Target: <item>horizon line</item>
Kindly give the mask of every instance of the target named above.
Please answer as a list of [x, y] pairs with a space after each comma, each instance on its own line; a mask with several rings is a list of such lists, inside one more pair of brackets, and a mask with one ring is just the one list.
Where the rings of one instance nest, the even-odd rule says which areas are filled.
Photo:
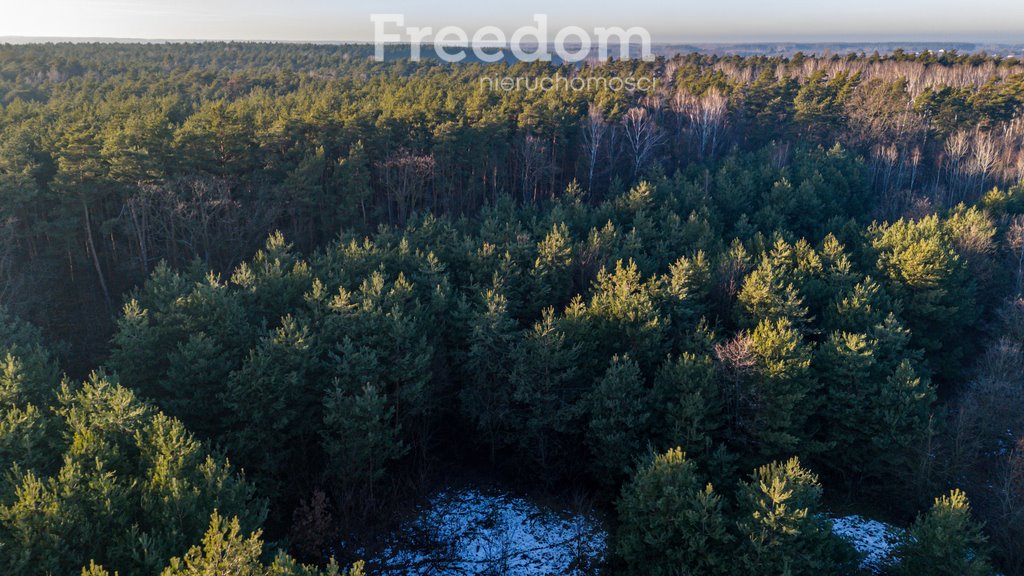
[[[11, 40], [18, 40], [29, 43], [206, 43], [341, 45], [375, 45], [373, 40], [352, 40], [258, 39], [234, 38], [179, 38], [100, 36], [32, 35], [0, 34], [0, 42]], [[667, 46], [684, 45], [705, 46], [827, 44], [842, 45], [875, 45], [896, 44], [919, 45], [956, 44], [969, 44], [998, 47], [1024, 47], [1024, 38], [1017, 40], [949, 39], [877, 39], [863, 40], [839, 38], [828, 39], [761, 39], [739, 40], [681, 40], [671, 39], [653, 40], [652, 45]], [[384, 42], [388, 45], [410, 45], [410, 42]], [[432, 45], [434, 42], [424, 42], [420, 45]]]

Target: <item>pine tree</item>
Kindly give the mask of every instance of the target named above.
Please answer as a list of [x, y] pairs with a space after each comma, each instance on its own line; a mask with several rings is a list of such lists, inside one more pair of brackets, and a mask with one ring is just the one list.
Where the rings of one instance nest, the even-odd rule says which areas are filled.
[[732, 545], [734, 538], [729, 532], [723, 501], [710, 483], [705, 484], [692, 460], [688, 460], [680, 447], [658, 454], [638, 470], [632, 480], [624, 486], [617, 504], [619, 527], [616, 537], [615, 551], [627, 564], [631, 573], [664, 576], [679, 574], [723, 575], [735, 573]]
[[[0, 308], [0, 471], [19, 470], [40, 475], [54, 472], [58, 463], [53, 457], [62, 450], [63, 440], [59, 431], [59, 423], [51, 412], [51, 407], [56, 403], [59, 379], [55, 363], [50, 352], [43, 346], [41, 334], [33, 327], [10, 317]], [[0, 499], [12, 488], [0, 483]]]
[[668, 350], [667, 332], [669, 322], [658, 307], [658, 278], [643, 279], [636, 262], [617, 261], [613, 273], [603, 268], [598, 274], [593, 287], [593, 294], [586, 307], [579, 301], [572, 302], [565, 312], [575, 341], [588, 344], [587, 356], [594, 358], [609, 358], [616, 354], [629, 354], [645, 372], [652, 370]]
[[885, 480], [886, 484], [908, 478], [914, 464], [915, 452], [925, 445], [931, 431], [932, 407], [936, 400], [935, 392], [927, 378], [923, 378], [915, 367], [914, 359], [919, 356], [906, 348], [910, 336], [891, 315], [887, 321], [874, 327], [866, 334], [832, 333], [815, 356], [815, 366], [826, 395], [822, 411], [825, 420], [823, 441], [845, 456], [839, 465], [842, 470], [853, 473], [856, 480]]
[[229, 415], [223, 399], [234, 363], [231, 352], [223, 350], [221, 343], [204, 332], [189, 334], [186, 341], [178, 345], [176, 350], [168, 355], [166, 375], [160, 379], [158, 401], [168, 413], [180, 416], [193, 432], [205, 438], [216, 438], [224, 432]]
[[361, 139], [351, 146], [346, 157], [339, 160], [333, 172], [332, 186], [338, 211], [338, 220], [344, 225], [352, 226], [358, 224], [367, 229], [371, 222], [377, 220], [376, 208], [372, 203], [373, 190], [371, 186], [371, 176], [369, 156]]
[[[263, 502], [255, 498], [255, 491], [222, 458], [214, 457], [178, 422], [141, 403], [130, 391], [97, 374], [79, 386], [65, 383], [53, 405], [48, 407], [53, 416], [47, 426], [63, 441], [53, 443], [41, 454], [12, 454], [0, 491], [0, 542], [18, 554], [0, 554], [0, 569], [5, 573], [75, 573], [92, 560], [126, 574], [156, 573], [169, 558], [197, 540], [205, 529], [210, 514], [216, 507], [232, 513], [246, 530], [253, 530], [262, 522], [266, 509]], [[19, 449], [35, 449], [23, 443]]]
[[[289, 237], [315, 245], [318, 239], [315, 235], [315, 230], [332, 230], [334, 224], [330, 218], [331, 214], [326, 204], [325, 193], [325, 175], [327, 168], [325, 149], [321, 146], [307, 152], [294, 168], [284, 179], [284, 189], [289, 199], [288, 210], [291, 227]], [[319, 221], [318, 225], [310, 226], [309, 223]]]
[[[161, 576], [363, 576], [364, 563], [358, 562], [349, 571], [342, 571], [332, 558], [325, 571], [299, 564], [280, 551], [269, 565], [263, 564], [264, 547], [260, 530], [247, 534], [241, 528], [237, 518], [227, 519], [215, 511], [210, 518], [209, 527], [200, 544], [191, 547], [183, 557], [172, 558], [168, 566], [161, 572]], [[84, 572], [82, 576], [108, 576], [94, 565], [91, 572]]]
[[567, 304], [572, 294], [571, 266], [573, 261], [572, 250], [572, 237], [568, 227], [565, 223], [554, 224], [554, 226], [537, 245], [537, 257], [530, 272], [532, 310], [528, 310], [526, 318], [536, 318], [543, 307], [551, 306], [562, 308]]
[[741, 548], [737, 551], [743, 574], [771, 576], [786, 574], [797, 576], [850, 573], [855, 569], [856, 555], [851, 546], [831, 533], [831, 523], [818, 513], [822, 490], [815, 474], [802, 467], [797, 457], [784, 462], [776, 462], [760, 467], [753, 473], [749, 482], [741, 482], [737, 493], [738, 528], [743, 535]]
[[969, 348], [970, 339], [963, 338], [963, 331], [976, 319], [975, 284], [963, 259], [954, 249], [948, 234], [936, 215], [916, 221], [901, 220], [885, 226], [875, 226], [870, 230], [872, 245], [877, 252], [877, 267], [888, 281], [893, 292], [903, 303], [903, 317], [913, 335], [912, 346], [924, 350], [936, 373], [943, 378], [953, 378], [960, 368], [965, 351]]
[[225, 391], [225, 403], [230, 413], [229, 426], [226, 440], [237, 460], [247, 469], [258, 471], [257, 481], [264, 493], [276, 497], [280, 496], [288, 483], [287, 476], [292, 470], [306, 470], [311, 465], [305, 447], [316, 447], [322, 410], [322, 384], [314, 378], [319, 360], [316, 356], [308, 326], [292, 317], [286, 317], [279, 328], [265, 335], [256, 349], [251, 351], [243, 366], [232, 374]]
[[328, 393], [324, 401], [324, 421], [321, 433], [324, 450], [328, 458], [328, 470], [331, 478], [337, 483], [342, 500], [347, 507], [362, 505], [375, 506], [374, 487], [382, 478], [389, 463], [402, 457], [408, 449], [402, 442], [399, 435], [400, 429], [394, 423], [394, 408], [388, 404], [388, 400], [373, 384], [366, 384], [359, 395], [351, 396], [339, 387]]
[[589, 421], [586, 438], [590, 451], [590, 461], [596, 478], [603, 483], [615, 486], [634, 466], [634, 462], [647, 446], [652, 430], [652, 410], [651, 393], [646, 387], [638, 365], [627, 356], [622, 358], [615, 356], [604, 376], [590, 392], [585, 400], [588, 407]]
[[653, 395], [660, 422], [655, 428], [656, 433], [663, 442], [686, 446], [690, 454], [708, 456], [712, 451], [717, 440], [721, 440], [727, 421], [725, 410], [725, 396], [713, 362], [710, 357], [684, 353], [677, 358], [668, 360], [659, 370], [654, 381]]
[[508, 315], [506, 298], [495, 290], [488, 290], [483, 296], [483, 309], [475, 312], [470, 321], [470, 333], [469, 347], [464, 368], [466, 384], [461, 390], [460, 397], [462, 410], [475, 424], [482, 436], [483, 442], [489, 445], [492, 460], [498, 447], [508, 442], [513, 421], [513, 393], [510, 377], [512, 370], [513, 350], [518, 340], [518, 331], [515, 321]]
[[979, 524], [972, 519], [970, 505], [964, 492], [956, 488], [947, 495], [935, 499], [934, 505], [926, 514], [919, 516], [893, 553], [898, 560], [893, 572], [901, 576], [928, 574], [939, 576], [991, 576], [994, 572], [989, 560], [987, 541]]
[[[774, 321], [785, 318], [801, 326], [809, 320], [810, 315], [802, 290], [807, 282], [809, 274], [820, 273], [820, 263], [813, 251], [804, 242], [794, 247], [779, 237], [770, 252], [764, 254], [759, 265], [744, 278], [743, 286], [738, 296], [738, 301], [742, 309], [741, 324], [745, 326], [753, 326], [762, 320]], [[806, 257], [811, 259], [810, 270], [804, 269]]]
[[894, 303], [881, 285], [873, 277], [868, 276], [850, 288], [838, 290], [832, 294], [832, 301], [823, 314], [823, 329], [827, 332], [839, 331], [844, 332], [863, 333], [880, 324], [890, 315], [895, 319], [899, 311], [898, 303]]
[[756, 453], [766, 457], [773, 457], [789, 452], [813, 449], [808, 424], [820, 401], [818, 397], [819, 385], [811, 368], [812, 350], [787, 318], [775, 321], [763, 320], [751, 334], [750, 341], [755, 363], [748, 389], [741, 400], [740, 410], [750, 413], [746, 429], [738, 431], [745, 442]]
[[548, 309], [544, 315], [524, 337], [514, 351], [513, 371], [510, 377], [516, 409], [516, 441], [519, 451], [535, 466], [542, 479], [549, 481], [557, 477], [568, 463], [566, 454], [572, 449], [578, 448], [573, 437], [577, 432], [582, 411], [581, 399], [584, 393], [577, 380], [578, 347], [570, 343], [560, 329], [552, 310]]
[[669, 313], [670, 322], [674, 333], [680, 333], [693, 324], [705, 313], [711, 281], [711, 270], [707, 255], [702, 251], [698, 251], [692, 258], [682, 257], [669, 266], [669, 273], [662, 278], [661, 294]]

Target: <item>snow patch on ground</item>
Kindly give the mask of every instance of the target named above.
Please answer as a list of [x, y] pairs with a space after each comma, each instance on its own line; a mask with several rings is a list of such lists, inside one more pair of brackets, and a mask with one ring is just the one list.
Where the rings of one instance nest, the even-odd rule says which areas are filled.
[[[476, 489], [439, 492], [419, 511], [414, 519], [389, 538], [390, 544], [373, 563], [382, 575], [437, 576], [500, 575], [505, 576], [582, 576], [598, 573], [607, 553], [608, 537], [600, 521], [592, 514], [543, 508], [535, 503], [501, 492], [487, 492]], [[893, 562], [892, 553], [904, 530], [886, 523], [856, 515], [831, 517], [834, 533], [850, 542], [863, 556], [862, 568], [878, 575]]]
[[384, 551], [381, 560], [383, 574], [434, 575], [481, 575], [498, 574], [512, 576], [577, 575], [594, 574], [603, 561], [607, 545], [607, 535], [598, 520], [589, 514], [570, 513], [566, 510], [544, 510], [529, 501], [502, 493], [488, 494], [471, 489], [457, 492], [442, 492], [436, 495], [412, 523], [393, 536], [393, 545]]
[[864, 556], [862, 567], [874, 573], [880, 573], [892, 560], [892, 552], [904, 530], [888, 524], [856, 515], [832, 518], [834, 533], [848, 541]]

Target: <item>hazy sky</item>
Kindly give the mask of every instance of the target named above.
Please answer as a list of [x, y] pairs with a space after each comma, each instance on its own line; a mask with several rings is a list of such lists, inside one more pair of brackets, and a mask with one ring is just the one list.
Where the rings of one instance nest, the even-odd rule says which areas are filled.
[[956, 40], [1024, 42], [1024, 0], [646, 0], [570, 0], [524, 1], [501, 4], [480, 0], [59, 0], [0, 0], [0, 35], [192, 39], [367, 41], [373, 38], [372, 13], [405, 13], [407, 25], [440, 27], [453, 24], [471, 31], [489, 24], [508, 30], [531, 24], [533, 13], [549, 14], [552, 36], [562, 26], [575, 25], [591, 31], [595, 26], [645, 26], [658, 41], [889, 40]]

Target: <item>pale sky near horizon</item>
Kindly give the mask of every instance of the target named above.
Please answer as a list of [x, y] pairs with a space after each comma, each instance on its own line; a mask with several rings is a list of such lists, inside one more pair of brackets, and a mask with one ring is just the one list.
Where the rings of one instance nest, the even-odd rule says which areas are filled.
[[598, 26], [647, 27], [656, 41], [700, 42], [777, 41], [939, 41], [1024, 42], [1024, 0], [650, 0], [646, 2], [598, 0], [524, 1], [500, 5], [476, 0], [0, 0], [0, 36], [93, 37], [120, 38], [302, 41], [372, 41], [373, 35], [372, 13], [403, 13], [408, 26], [459, 26], [470, 32], [490, 24], [508, 31], [533, 24], [532, 14], [547, 13], [551, 37], [562, 27], [574, 25], [589, 31]]

